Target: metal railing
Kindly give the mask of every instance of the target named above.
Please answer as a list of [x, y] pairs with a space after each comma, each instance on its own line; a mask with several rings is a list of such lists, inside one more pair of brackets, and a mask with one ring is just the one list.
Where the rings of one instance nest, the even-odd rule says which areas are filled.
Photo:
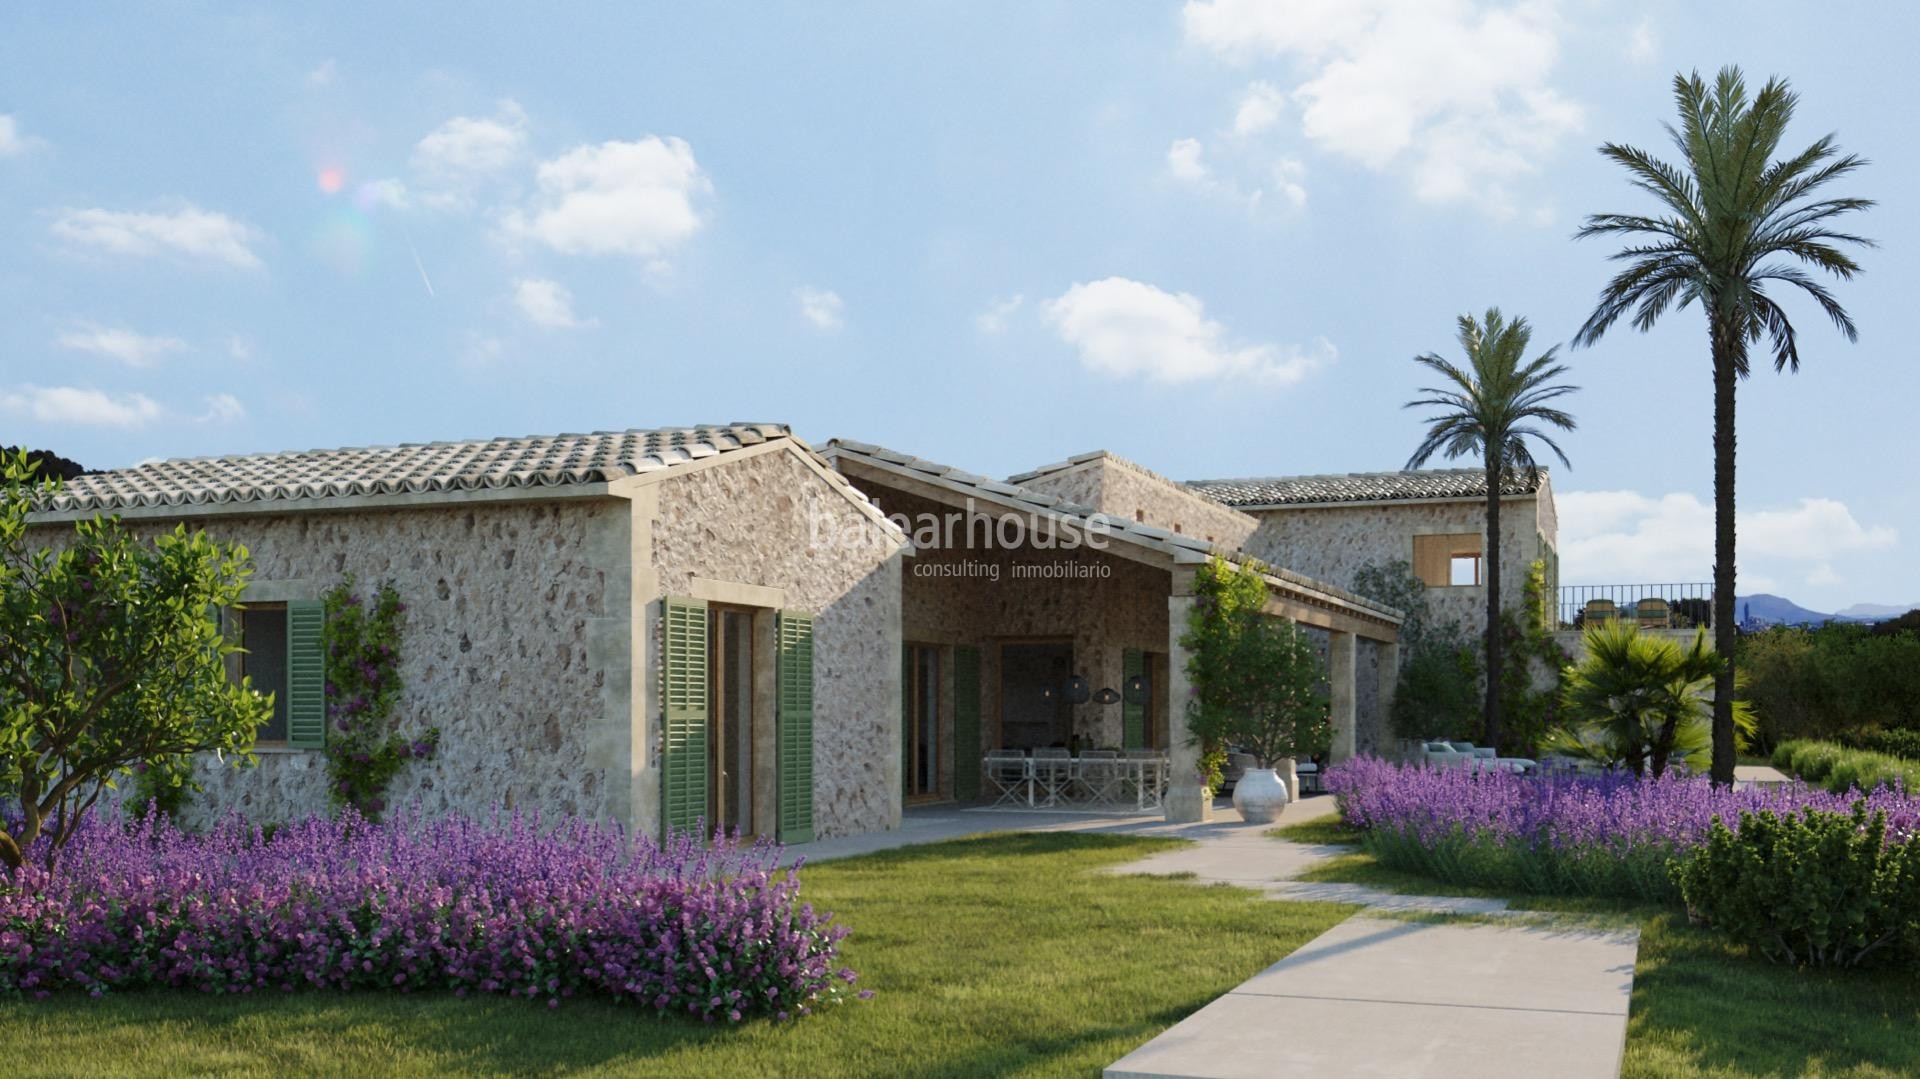
[[1616, 618], [1640, 617], [1636, 612], [1640, 600], [1663, 600], [1667, 606], [1666, 625], [1678, 628], [1711, 626], [1713, 588], [1709, 582], [1561, 586], [1559, 590], [1559, 621], [1562, 628], [1577, 628], [1584, 625], [1589, 610], [1605, 610], [1605, 603], [1612, 603]]

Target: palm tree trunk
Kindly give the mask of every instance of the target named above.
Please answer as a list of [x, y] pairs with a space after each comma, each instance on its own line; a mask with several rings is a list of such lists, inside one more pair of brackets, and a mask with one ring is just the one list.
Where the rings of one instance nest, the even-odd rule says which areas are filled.
[[1501, 470], [1497, 461], [1490, 458], [1486, 468], [1488, 489], [1486, 515], [1487, 538], [1483, 563], [1487, 603], [1486, 626], [1486, 688], [1483, 715], [1485, 736], [1488, 744], [1498, 748], [1500, 744], [1500, 697], [1503, 666], [1503, 638], [1501, 618], [1501, 522]]
[[1714, 435], [1715, 560], [1713, 572], [1713, 615], [1715, 646], [1722, 664], [1714, 679], [1710, 775], [1714, 784], [1729, 787], [1733, 784], [1736, 755], [1733, 723], [1736, 571], [1735, 484], [1736, 450], [1735, 395], [1737, 382], [1736, 359], [1737, 342], [1731, 330], [1716, 325], [1712, 330], [1714, 397]]

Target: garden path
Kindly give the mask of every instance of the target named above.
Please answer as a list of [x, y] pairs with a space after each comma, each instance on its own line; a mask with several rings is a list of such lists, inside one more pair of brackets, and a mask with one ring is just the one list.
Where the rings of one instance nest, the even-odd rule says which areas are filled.
[[[1573, 1079], [1619, 1075], [1637, 949], [1637, 932], [1539, 920], [1421, 921], [1393, 915], [1504, 913], [1505, 900], [1395, 895], [1360, 886], [1287, 880], [1348, 849], [1270, 839], [1264, 827], [1248, 826], [1223, 801], [1208, 824], [1168, 824], [1156, 816], [1075, 814], [929, 807], [909, 810], [899, 830], [790, 847], [791, 854], [818, 861], [995, 831], [1076, 831], [1185, 838], [1195, 843], [1122, 866], [1117, 873], [1187, 875], [1197, 884], [1227, 884], [1261, 891], [1274, 899], [1349, 903], [1370, 909], [1347, 920], [1108, 1067], [1107, 1077], [1192, 1076], [1231, 1079], [1292, 1074], [1497, 1079], [1551, 1075]], [[1289, 805], [1281, 821], [1290, 824], [1333, 813], [1333, 798], [1322, 796]]]
[[[1119, 873], [1192, 873], [1196, 883], [1223, 883], [1259, 889], [1275, 899], [1344, 902], [1368, 907], [1107, 1068], [1108, 1079], [1190, 1075], [1215, 1079], [1296, 1074], [1495, 1079], [1549, 1075], [1579, 1079], [1619, 1075], [1637, 948], [1637, 930], [1605, 930], [1551, 921], [1473, 922], [1394, 919], [1391, 912], [1481, 915], [1505, 913], [1506, 900], [1396, 895], [1353, 885], [1286, 880], [1345, 849], [1278, 841], [1239, 825], [1253, 842], [1225, 835], [1119, 867]], [[1331, 799], [1309, 800], [1288, 810], [1287, 823], [1331, 812]]]

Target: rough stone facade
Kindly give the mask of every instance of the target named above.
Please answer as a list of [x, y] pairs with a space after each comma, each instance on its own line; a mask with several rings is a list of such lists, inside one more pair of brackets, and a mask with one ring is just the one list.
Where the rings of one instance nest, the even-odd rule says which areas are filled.
[[[247, 595], [260, 599], [317, 599], [351, 572], [366, 590], [391, 578], [407, 608], [403, 617], [400, 674], [406, 685], [393, 718], [403, 733], [439, 726], [443, 739], [436, 757], [409, 762], [392, 783], [390, 803], [417, 802], [426, 813], [484, 814], [496, 804], [587, 816], [615, 815], [611, 778], [597, 757], [599, 733], [607, 725], [606, 672], [588, 660], [589, 627], [607, 614], [609, 568], [594, 556], [627, 515], [624, 501], [579, 499], [553, 502], [516, 501], [438, 508], [219, 517], [192, 522], [222, 541], [246, 544], [256, 567]], [[190, 823], [233, 809], [258, 822], [284, 821], [329, 811], [324, 756], [321, 751], [263, 747], [254, 766], [238, 768], [202, 757], [196, 770], [206, 792], [192, 796]], [[174, 522], [129, 521], [129, 528], [144, 538], [171, 528]], [[45, 530], [51, 539], [72, 526], [52, 525]]]
[[1022, 486], [1086, 505], [1117, 519], [1141, 522], [1181, 534], [1198, 537], [1230, 550], [1241, 547], [1260, 524], [1254, 517], [1200, 495], [1175, 482], [1118, 457], [1106, 453], [1067, 468], [1031, 474], [1015, 480]]
[[[653, 588], [636, 594], [647, 606], [648, 671], [659, 672], [658, 601], [667, 596], [699, 594], [703, 581], [778, 591], [778, 605], [815, 617], [814, 831], [821, 838], [897, 827], [899, 810], [900, 556], [884, 532], [828, 480], [784, 449], [670, 477], [661, 483], [651, 514]], [[649, 685], [645, 773], [657, 775], [660, 710], [656, 686]], [[658, 819], [658, 781], [635, 790], [642, 822]], [[846, 542], [864, 536], [863, 546]]]
[[[1414, 535], [1473, 533], [1485, 540], [1485, 506], [1479, 501], [1307, 506], [1251, 511], [1260, 524], [1244, 546], [1248, 552], [1269, 563], [1350, 589], [1356, 572], [1366, 564], [1413, 560]], [[1502, 505], [1502, 597], [1508, 607], [1520, 602], [1529, 565], [1542, 555], [1542, 536], [1550, 545], [1554, 539], [1550, 509], [1543, 521], [1540, 499], [1508, 497]], [[1456, 621], [1468, 636], [1485, 633], [1485, 586], [1430, 586], [1426, 595], [1435, 621]]]

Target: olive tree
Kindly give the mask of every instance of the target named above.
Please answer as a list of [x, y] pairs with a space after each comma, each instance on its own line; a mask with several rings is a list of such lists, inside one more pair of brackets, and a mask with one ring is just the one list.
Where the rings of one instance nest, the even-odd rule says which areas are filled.
[[227, 657], [237, 651], [208, 612], [237, 604], [251, 569], [248, 551], [179, 527], [144, 544], [127, 532], [116, 517], [76, 521], [58, 544], [38, 546], [29, 531], [29, 512], [58, 488], [54, 481], [35, 482], [24, 454], [13, 454], [0, 461], [0, 783], [19, 803], [0, 833], [0, 863], [18, 868], [36, 841], [44, 838], [49, 869], [87, 810], [135, 766], [204, 751], [248, 757], [257, 728], [271, 715], [271, 699], [228, 677]]

